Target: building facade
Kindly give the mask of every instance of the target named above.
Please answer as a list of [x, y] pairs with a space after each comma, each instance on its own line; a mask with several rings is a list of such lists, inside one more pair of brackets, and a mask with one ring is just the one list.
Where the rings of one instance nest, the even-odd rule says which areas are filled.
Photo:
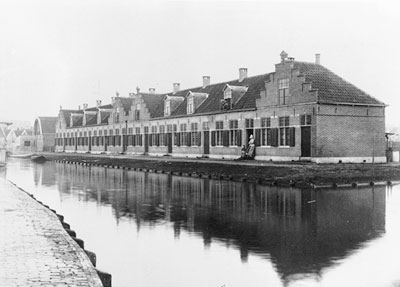
[[38, 117], [34, 123], [33, 133], [35, 138], [35, 143], [34, 145], [37, 152], [55, 152], [55, 144], [56, 124], [58, 121], [58, 117]]
[[321, 65], [318, 57], [315, 63], [298, 62], [282, 51], [280, 63], [275, 65], [275, 71], [267, 74], [249, 77], [245, 68], [239, 69], [239, 79], [211, 85], [209, 76], [204, 76], [202, 85], [191, 89], [181, 90], [178, 83], [174, 83], [172, 93], [156, 94], [153, 88], [147, 94], [138, 90], [127, 97], [113, 96], [111, 105], [102, 105], [99, 100], [95, 108], [84, 105], [82, 109], [72, 110], [60, 109], [56, 126], [56, 152], [72, 152], [146, 154], [155, 156], [202, 157], [234, 159], [240, 156], [242, 146], [247, 144], [251, 134], [255, 137], [255, 160], [288, 161], [307, 160], [317, 162], [385, 162], [385, 104], [367, 94]]

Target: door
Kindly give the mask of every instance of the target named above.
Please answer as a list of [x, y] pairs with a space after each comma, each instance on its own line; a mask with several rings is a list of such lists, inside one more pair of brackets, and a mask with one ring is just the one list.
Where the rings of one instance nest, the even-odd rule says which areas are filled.
[[248, 144], [248, 143], [250, 139], [251, 134], [252, 135], [254, 136], [254, 130], [252, 129], [246, 129], [246, 136], [245, 143], [247, 148]]
[[311, 127], [301, 127], [301, 157], [310, 157], [311, 155]]
[[167, 135], [167, 139], [168, 153], [171, 154], [172, 152], [172, 133], [168, 133]]
[[144, 152], [147, 153], [148, 153], [149, 149], [149, 136], [150, 135], [146, 134], [144, 136], [144, 144], [145, 144], [144, 148]]
[[91, 151], [92, 143], [92, 138], [90, 137], [88, 137], [88, 151], [90, 152]]
[[204, 147], [204, 154], [209, 154], [209, 133], [211, 132], [207, 131], [204, 131], [204, 145], [203, 143]]

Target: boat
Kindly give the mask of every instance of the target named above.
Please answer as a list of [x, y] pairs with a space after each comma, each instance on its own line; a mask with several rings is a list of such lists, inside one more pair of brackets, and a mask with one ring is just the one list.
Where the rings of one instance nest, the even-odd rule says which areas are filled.
[[14, 158], [26, 158], [26, 159], [30, 158], [35, 154], [13, 154], [9, 155], [9, 157]]
[[31, 161], [38, 163], [43, 163], [48, 160], [42, 155], [33, 155], [30, 157]]

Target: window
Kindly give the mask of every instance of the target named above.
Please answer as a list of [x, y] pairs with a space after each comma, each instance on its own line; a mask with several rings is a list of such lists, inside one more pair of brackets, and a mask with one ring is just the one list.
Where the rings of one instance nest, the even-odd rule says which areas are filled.
[[172, 128], [172, 124], [168, 124], [167, 127], [167, 131], [168, 133], [172, 133], [173, 129]]
[[229, 145], [232, 146], [240, 146], [241, 144], [241, 132], [242, 131], [238, 130], [238, 120], [230, 120], [229, 123]]
[[144, 128], [144, 134], [148, 134], [149, 132], [149, 128], [150, 127], [146, 126]]
[[311, 125], [311, 114], [304, 114], [306, 115], [301, 115], [300, 121], [300, 125], [302, 126]]
[[141, 106], [140, 104], [136, 104], [135, 106], [134, 115], [134, 120], [139, 120], [140, 118], [140, 110]]
[[162, 146], [166, 146], [166, 141], [165, 130], [165, 126], [160, 126], [159, 129], [159, 145]]
[[170, 100], [165, 100], [164, 112], [164, 116], [169, 116], [170, 114]]
[[128, 128], [128, 134], [133, 134], [133, 128]]
[[135, 146], [141, 146], [142, 144], [142, 138], [141, 131], [140, 127], [136, 127], [135, 130], [135, 134], [134, 138], [133, 143]]
[[279, 100], [279, 104], [282, 105], [286, 105], [288, 104], [289, 92], [289, 78], [286, 78], [278, 80], [278, 86]]
[[261, 143], [260, 141], [261, 146], [270, 146], [272, 145], [271, 126], [271, 118], [269, 117], [267, 118], [261, 118]]
[[151, 129], [150, 144], [150, 146], [156, 146], [157, 144], [157, 136], [158, 138], [157, 131], [157, 126], [152, 126]]
[[187, 113], [190, 114], [194, 113], [194, 99], [193, 97], [189, 97], [187, 100]]
[[280, 146], [294, 146], [295, 144], [295, 129], [294, 127], [290, 128], [289, 125], [289, 116], [284, 116], [286, 117], [279, 117], [279, 142]]
[[209, 130], [209, 122], [207, 121], [202, 123], [203, 129], [204, 131]]
[[198, 123], [191, 123], [191, 127], [190, 140], [191, 141], [190, 145], [194, 146], [198, 146], [199, 144], [199, 138], [198, 127]]
[[187, 132], [186, 134], [187, 125], [185, 124], [180, 124], [180, 145], [183, 146], [187, 146]]
[[222, 146], [223, 144], [223, 121], [216, 121], [216, 133], [215, 137], [216, 141], [216, 146]]
[[252, 129], [254, 126], [254, 119], [245, 119], [245, 125], [246, 129]]
[[31, 145], [30, 141], [24, 141], [24, 146], [30, 146]]

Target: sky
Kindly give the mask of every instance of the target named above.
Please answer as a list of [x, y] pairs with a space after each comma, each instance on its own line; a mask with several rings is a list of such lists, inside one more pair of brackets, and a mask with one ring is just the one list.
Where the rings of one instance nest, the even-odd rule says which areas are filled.
[[139, 87], [142, 92], [154, 87], [157, 92], [172, 92], [172, 83], [179, 82], [182, 89], [202, 85], [202, 76], [209, 75], [213, 84], [238, 78], [238, 68], [247, 67], [249, 76], [273, 72], [275, 64], [280, 62], [280, 53], [283, 49], [296, 60], [314, 62], [316, 52], [321, 54], [321, 64], [374, 97], [387, 104], [386, 115], [387, 126], [400, 126], [400, 101], [396, 83], [400, 74], [400, 56], [395, 55], [400, 49], [399, 29], [400, 25], [400, 5], [393, 1], [264, 1], [139, 1], [117, 0], [38, 0], [34, 1], [0, 0], [0, 120], [21, 120], [33, 123], [37, 116], [57, 116], [60, 107], [67, 109], [76, 109], [86, 103], [94, 107], [98, 98], [105, 104], [111, 103], [111, 98], [118, 92], [120, 96], [127, 96]]

